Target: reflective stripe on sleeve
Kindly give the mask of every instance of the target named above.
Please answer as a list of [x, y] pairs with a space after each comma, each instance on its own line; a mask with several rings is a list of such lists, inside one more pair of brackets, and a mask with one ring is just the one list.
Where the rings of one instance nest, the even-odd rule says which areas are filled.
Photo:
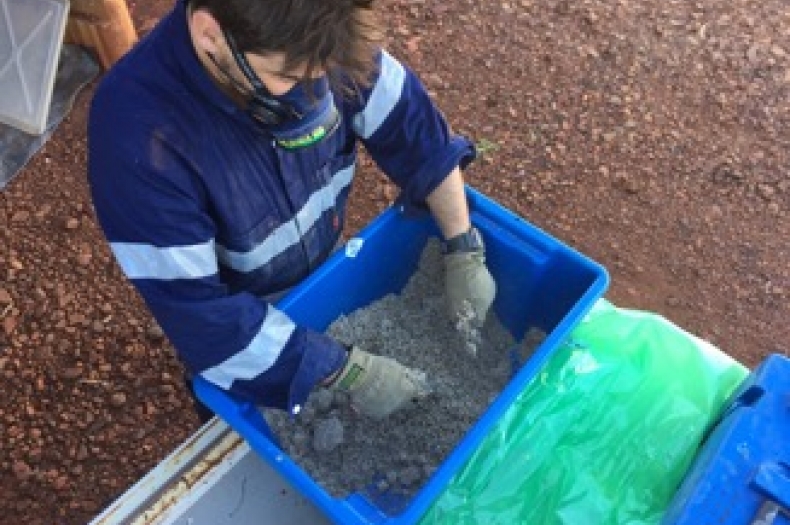
[[353, 117], [353, 129], [360, 137], [367, 139], [375, 133], [391, 112], [400, 99], [405, 79], [405, 71], [402, 65], [385, 51], [382, 51], [379, 76], [375, 84], [369, 99], [363, 111]]
[[250, 380], [265, 372], [275, 363], [296, 327], [292, 321], [283, 313], [269, 304], [266, 317], [259, 331], [248, 346], [219, 364], [202, 372], [200, 375], [210, 382], [224, 389], [229, 389], [235, 380]]
[[186, 246], [166, 247], [157, 247], [149, 244], [137, 243], [113, 242], [109, 245], [124, 273], [129, 279], [155, 279], [166, 280], [203, 278], [216, 274], [218, 270], [214, 241], [210, 240], [204, 243]]

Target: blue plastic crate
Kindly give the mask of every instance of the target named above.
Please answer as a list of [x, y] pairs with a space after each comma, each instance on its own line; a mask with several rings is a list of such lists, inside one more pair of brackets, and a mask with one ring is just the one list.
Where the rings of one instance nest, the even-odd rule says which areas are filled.
[[[489, 267], [499, 286], [494, 308], [501, 321], [518, 341], [529, 328], [538, 328], [546, 334], [546, 338], [421, 489], [410, 501], [395, 501], [386, 494], [355, 493], [344, 499], [333, 498], [277, 446], [270, 430], [254, 405], [240, 401], [199, 378], [195, 385], [197, 396], [249, 442], [250, 446], [335, 522], [341, 524], [411, 524], [417, 522], [527, 384], [538, 372], [547, 359], [607, 288], [610, 279], [604, 268], [476, 191], [466, 188], [473, 220], [485, 239]], [[348, 314], [385, 296], [403, 289], [416, 268], [423, 249], [429, 238], [438, 236], [438, 230], [429, 215], [418, 219], [405, 217], [397, 210], [391, 207], [368, 225], [353, 241], [362, 245], [359, 251], [339, 250], [309, 278], [279, 302], [277, 306], [298, 322], [322, 331], [342, 314]]]
[[790, 360], [780, 355], [772, 355], [765, 361], [744, 381], [720, 422], [706, 440], [662, 521], [664, 525], [790, 525]]

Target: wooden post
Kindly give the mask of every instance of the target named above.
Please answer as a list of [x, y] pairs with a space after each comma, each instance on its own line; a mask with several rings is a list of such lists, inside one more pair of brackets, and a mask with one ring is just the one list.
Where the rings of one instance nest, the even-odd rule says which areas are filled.
[[104, 69], [108, 69], [136, 43], [137, 35], [125, 0], [71, 0], [69, 15], [64, 38], [64, 42], [82, 46], [93, 52]]

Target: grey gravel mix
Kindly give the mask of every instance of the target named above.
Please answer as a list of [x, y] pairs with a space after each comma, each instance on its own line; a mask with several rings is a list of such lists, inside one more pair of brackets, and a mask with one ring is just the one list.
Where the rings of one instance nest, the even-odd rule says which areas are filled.
[[391, 356], [406, 365], [426, 372], [436, 393], [413, 407], [393, 415], [384, 421], [376, 422], [354, 413], [343, 394], [335, 394], [323, 389], [315, 391], [300, 414], [294, 418], [282, 412], [269, 411], [266, 415], [288, 454], [331, 495], [340, 496], [367, 489], [377, 492], [395, 492], [409, 497], [419, 489], [512, 377], [509, 351], [517, 344], [492, 313], [483, 328], [476, 357], [469, 355], [466, 338], [454, 328], [445, 313], [441, 257], [438, 242], [430, 241], [423, 252], [419, 267], [401, 295], [391, 295], [334, 322], [327, 332], [337, 339], [378, 354]]

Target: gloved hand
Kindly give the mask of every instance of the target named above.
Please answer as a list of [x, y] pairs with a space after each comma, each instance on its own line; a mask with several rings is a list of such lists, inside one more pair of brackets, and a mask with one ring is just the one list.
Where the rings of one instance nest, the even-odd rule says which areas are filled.
[[417, 400], [428, 396], [431, 392], [424, 372], [408, 368], [391, 358], [371, 354], [356, 347], [352, 347], [347, 363], [337, 377], [328, 388], [332, 390], [348, 391], [352, 404], [362, 414], [375, 419], [380, 420]]
[[[443, 256], [445, 269], [445, 289], [449, 316], [454, 323], [470, 324], [474, 326], [482, 326], [495, 297], [496, 291], [496, 284], [485, 263], [485, 256], [484, 249], [472, 251], [448, 253]], [[469, 319], [470, 315], [474, 318]]]

